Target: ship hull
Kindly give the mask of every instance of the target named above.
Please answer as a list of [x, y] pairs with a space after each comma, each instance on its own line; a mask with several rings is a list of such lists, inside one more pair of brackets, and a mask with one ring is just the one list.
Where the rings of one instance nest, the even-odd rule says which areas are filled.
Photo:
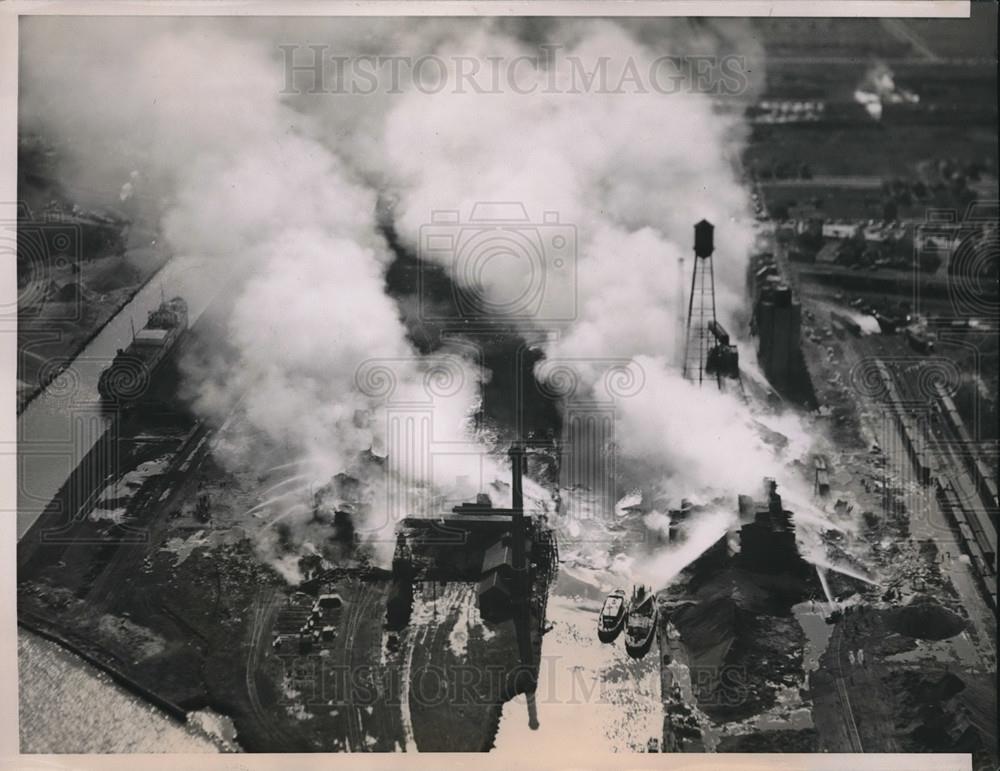
[[613, 642], [623, 630], [626, 615], [625, 602], [625, 595], [623, 590], [616, 590], [607, 596], [598, 618], [598, 637], [601, 642], [606, 643]]
[[624, 618], [620, 618], [613, 626], [606, 626], [601, 623], [598, 627], [598, 638], [603, 643], [610, 643], [615, 641], [622, 631], [624, 624]]
[[655, 626], [644, 639], [638, 640], [633, 637], [627, 637], [625, 645], [626, 651], [630, 657], [637, 659], [644, 657], [650, 651], [655, 634]]
[[119, 351], [110, 365], [101, 373], [98, 383], [98, 391], [103, 403], [120, 409], [141, 401], [149, 390], [154, 377], [171, 355], [187, 329], [187, 306], [180, 298], [175, 298], [168, 303], [164, 302], [158, 310], [150, 313], [150, 323], [137, 335], [127, 349]]
[[120, 407], [140, 402], [148, 392], [155, 376], [176, 347], [184, 332], [178, 331], [167, 343], [155, 358], [149, 359], [127, 353], [117, 358], [101, 375], [98, 384], [98, 391], [102, 402]]
[[[625, 648], [629, 656], [636, 659], [641, 658], [650, 650], [655, 634], [659, 614], [654, 602], [651, 611], [645, 609], [650, 606], [643, 607], [639, 613], [630, 612], [625, 623], [626, 633]], [[644, 620], [649, 619], [648, 628], [643, 624], [643, 630], [637, 633], [633, 632], [634, 625], [633, 620], [634, 616], [639, 616]]]

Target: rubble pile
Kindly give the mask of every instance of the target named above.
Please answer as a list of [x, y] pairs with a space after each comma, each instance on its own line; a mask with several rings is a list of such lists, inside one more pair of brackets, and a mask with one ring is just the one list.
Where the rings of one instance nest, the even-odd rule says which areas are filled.
[[922, 596], [916, 598], [907, 606], [886, 611], [887, 626], [894, 632], [918, 639], [943, 640], [952, 637], [962, 632], [966, 627], [966, 622], [962, 617], [935, 602], [930, 597]]
[[700, 708], [714, 720], [724, 721], [744, 719], [774, 706], [779, 688], [797, 686], [802, 673], [805, 636], [801, 627], [792, 615], [782, 613], [783, 604], [777, 594], [756, 583], [753, 576], [737, 570], [727, 571], [728, 578], [701, 587], [696, 595], [701, 601], [680, 607], [672, 613], [671, 620], [678, 630], [689, 657], [694, 691]]
[[[898, 671], [889, 676], [892, 689], [900, 694], [898, 704], [898, 724], [904, 737], [904, 749], [911, 752], [950, 752], [973, 753], [976, 767], [995, 767], [995, 754], [997, 717], [994, 684], [991, 676], [947, 671], [934, 673], [914, 671]], [[987, 760], [988, 765], [979, 765]]]

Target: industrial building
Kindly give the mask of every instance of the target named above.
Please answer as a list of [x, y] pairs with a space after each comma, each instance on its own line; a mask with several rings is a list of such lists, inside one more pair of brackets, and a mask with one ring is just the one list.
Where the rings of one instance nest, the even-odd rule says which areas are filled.
[[758, 361], [771, 384], [780, 391], [788, 393], [800, 390], [803, 384], [802, 379], [806, 377], [800, 349], [801, 307], [791, 288], [784, 280], [771, 254], [765, 253], [752, 257], [748, 277], [750, 293], [753, 300], [753, 313], [751, 321], [751, 334], [756, 335]]
[[764, 478], [764, 501], [755, 501], [751, 496], [739, 495], [739, 509], [741, 520], [752, 519], [741, 526], [740, 534], [740, 560], [746, 569], [759, 573], [803, 575], [808, 572], [808, 565], [799, 554], [791, 512], [783, 509], [781, 496], [777, 492], [777, 484], [773, 479]]
[[408, 518], [403, 520], [393, 563], [394, 590], [390, 607], [398, 621], [412, 592], [405, 587], [416, 578], [475, 582], [481, 611], [485, 617], [495, 618], [510, 614], [515, 606], [531, 594], [534, 578], [551, 570], [557, 562], [553, 533], [524, 511], [522, 483], [526, 455], [523, 446], [516, 444], [510, 450], [512, 473], [512, 508], [494, 507], [488, 494], [480, 493], [475, 502], [460, 503], [447, 514], [432, 518]]

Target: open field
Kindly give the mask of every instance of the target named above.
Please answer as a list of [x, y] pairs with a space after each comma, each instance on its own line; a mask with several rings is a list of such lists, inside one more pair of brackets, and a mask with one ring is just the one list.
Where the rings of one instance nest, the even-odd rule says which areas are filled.
[[[926, 164], [953, 158], [960, 164], [979, 163], [985, 177], [997, 177], [996, 46], [996, 6], [973, 2], [973, 20], [939, 22], [916, 20], [886, 20], [882, 23], [862, 20], [759, 20], [754, 24], [769, 55], [762, 99], [813, 100], [826, 103], [825, 124], [755, 125], [744, 158], [746, 167], [786, 168], [785, 176], [797, 177], [799, 168], [807, 165], [813, 177], [836, 176], [918, 179], [924, 175]], [[854, 91], [865, 84], [866, 73], [879, 61], [888, 61], [895, 87], [917, 95], [917, 104], [893, 104], [885, 97], [881, 123], [869, 118], [854, 101]], [[831, 210], [854, 212], [871, 209], [860, 200], [844, 205], [827, 195]], [[919, 205], [941, 207], [941, 202], [930, 200]]]
[[996, 176], [997, 138], [995, 130], [987, 126], [918, 126], [872, 124], [865, 126], [837, 129], [817, 129], [801, 126], [757, 126], [746, 152], [746, 165], [783, 163], [795, 170], [804, 163], [809, 165], [814, 175], [857, 175], [886, 177], [919, 175], [922, 162], [928, 159], [955, 158], [962, 162], [981, 162], [989, 173]]
[[845, 64], [862, 59], [901, 60], [946, 60], [987, 59], [996, 54], [997, 9], [994, 3], [973, 1], [971, 5], [971, 19], [872, 19], [822, 18], [792, 19], [760, 18], [752, 21], [756, 35], [766, 50], [769, 62], [789, 58], [800, 59], [805, 63], [818, 60], [833, 62], [840, 60]]
[[906, 25], [924, 41], [934, 54], [940, 57], [954, 56], [958, 57], [967, 56], [971, 52], [991, 53], [995, 58], [997, 47], [997, 5], [991, 2], [971, 2], [971, 20], [929, 19], [914, 19], [906, 20]]
[[901, 58], [915, 55], [914, 46], [908, 41], [901, 39], [876, 21], [861, 19], [827, 18], [807, 19], [761, 19], [753, 19], [752, 24], [766, 50], [769, 61], [786, 57]]

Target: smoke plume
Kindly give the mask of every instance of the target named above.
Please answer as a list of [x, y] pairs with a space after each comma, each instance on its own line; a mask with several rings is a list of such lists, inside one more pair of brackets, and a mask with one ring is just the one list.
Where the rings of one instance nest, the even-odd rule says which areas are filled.
[[[408, 341], [396, 304], [385, 292], [384, 272], [392, 257], [379, 231], [376, 215], [377, 191], [360, 180], [332, 149], [320, 123], [282, 100], [283, 73], [271, 47], [256, 35], [238, 35], [219, 23], [35, 19], [26, 25], [22, 41], [25, 59], [22, 131], [40, 131], [58, 143], [67, 161], [66, 172], [97, 197], [134, 178], [135, 166], [162, 194], [145, 214], [160, 219], [162, 233], [174, 254], [207, 257], [224, 263], [223, 284], [203, 289], [232, 302], [224, 340], [236, 357], [211, 356], [187, 363], [186, 374], [197, 413], [218, 425], [239, 409], [230, 461], [252, 464], [262, 444], [281, 447], [305, 469], [299, 495], [285, 495], [265, 509], [272, 521], [281, 520], [279, 539], [269, 527], [257, 542], [263, 554], [288, 574], [286, 553], [310, 549], [318, 516], [311, 496], [342, 472], [363, 478], [353, 512], [371, 514], [354, 527], [391, 543], [387, 506], [387, 477], [404, 487], [432, 491], [437, 480], [453, 478], [456, 465], [445, 460], [431, 469], [420, 447], [407, 454], [403, 445], [384, 465], [361, 462], [361, 452], [386, 453], [390, 401], [421, 405], [437, 442], [475, 444], [467, 423], [478, 401], [482, 372], [460, 356], [443, 350], [431, 358], [421, 356]], [[481, 462], [484, 449], [468, 454]]]
[[[675, 365], [678, 357], [676, 327], [686, 308], [693, 224], [704, 217], [716, 224], [716, 303], [721, 321], [738, 334], [737, 319], [744, 306], [744, 276], [752, 242], [747, 192], [740, 183], [738, 163], [744, 128], [740, 119], [690, 83], [671, 94], [573, 93], [574, 57], [590, 68], [612, 51], [607, 81], [618, 84], [630, 66], [645, 73], [658, 55], [672, 52], [643, 45], [617, 24], [602, 22], [576, 26], [548, 40], [565, 46], [565, 56], [535, 70], [532, 93], [470, 94], [413, 92], [403, 95], [387, 114], [385, 129], [385, 175], [399, 197], [397, 227], [413, 249], [421, 249], [421, 231], [438, 211], [456, 211], [467, 219], [483, 201], [518, 201], [538, 223], [545, 212], [557, 212], [560, 222], [574, 225], [577, 239], [573, 270], [548, 269], [539, 302], [524, 324], [550, 334], [542, 345], [547, 356], [536, 371], [542, 381], [571, 378], [572, 386], [554, 382], [556, 392], [569, 390], [584, 399], [613, 400], [617, 417], [615, 440], [626, 463], [642, 462], [657, 478], [643, 481], [673, 488], [676, 497], [756, 489], [763, 474], [777, 471], [772, 452], [757, 435], [745, 404], [710, 388], [699, 389], [682, 379]], [[499, 261], [495, 270], [470, 270], [459, 255], [445, 254], [441, 262], [458, 284], [485, 295], [499, 308], [526, 293], [524, 270]], [[528, 56], [527, 46], [495, 32], [445, 43], [438, 52], [444, 59]], [[624, 398], [608, 392], [608, 361], [633, 384]], [[683, 275], [677, 264], [686, 257]]]
[[[394, 257], [378, 226], [378, 198], [394, 201], [392, 224], [405, 249], [442, 266], [459, 288], [477, 292], [494, 315], [509, 322], [512, 298], [531, 297], [531, 307], [518, 306], [517, 322], [545, 351], [536, 373], [541, 383], [559, 389], [556, 373], [572, 373], [572, 392], [584, 400], [614, 402], [616, 453], [647, 475], [642, 484], [683, 496], [736, 495], [781, 466], [754, 428], [747, 406], [734, 397], [694, 386], [679, 376], [676, 330], [690, 280], [692, 224], [704, 217], [716, 225], [715, 298], [720, 320], [739, 338], [745, 269], [752, 242], [747, 191], [741, 186], [739, 161], [745, 129], [737, 111], [686, 73], [668, 93], [648, 86], [663, 57], [688, 53], [683, 38], [701, 55], [742, 38], [735, 24], [691, 34], [669, 22], [409, 20], [266, 21], [61, 19], [52, 17], [24, 22], [21, 127], [56, 139], [80, 188], [119, 192], [130, 183], [176, 254], [209, 257], [227, 266], [217, 290], [232, 298], [226, 345], [234, 355], [211, 355], [189, 365], [187, 375], [198, 414], [219, 424], [238, 408], [246, 430], [233, 462], [253, 459], [256, 435], [300, 462], [310, 495], [344, 472], [360, 482], [362, 527], [382, 528], [386, 487], [402, 487], [405, 500], [437, 501], [458, 476], [473, 477], [482, 489], [507, 474], [469, 428], [488, 374], [456, 348], [421, 356], [407, 336], [400, 303], [386, 292], [385, 274]], [[405, 73], [394, 89], [361, 94], [289, 94], [276, 39], [331, 45], [340, 54], [435, 54], [446, 68], [447, 87], [436, 92]], [[458, 256], [427, 251], [421, 237], [437, 212], [458, 212], [462, 228], [480, 203], [520, 204], [531, 221], [519, 231], [529, 240], [569, 234], [572, 251], [530, 270], [508, 256], [471, 271]], [[289, 573], [287, 554], [315, 547], [316, 502], [300, 495], [265, 509], [283, 525], [259, 539], [261, 551]], [[407, 454], [392, 415], [393, 404], [419, 404], [429, 417], [434, 441], [464, 450], [428, 457], [426, 448]], [[463, 61], [487, 66], [498, 58], [520, 62], [516, 90], [506, 83], [489, 95], [455, 88]], [[540, 45], [558, 46], [559, 54], [544, 62], [538, 55]], [[738, 101], [756, 84], [736, 77]], [[359, 457], [368, 450], [383, 459], [386, 470]]]

